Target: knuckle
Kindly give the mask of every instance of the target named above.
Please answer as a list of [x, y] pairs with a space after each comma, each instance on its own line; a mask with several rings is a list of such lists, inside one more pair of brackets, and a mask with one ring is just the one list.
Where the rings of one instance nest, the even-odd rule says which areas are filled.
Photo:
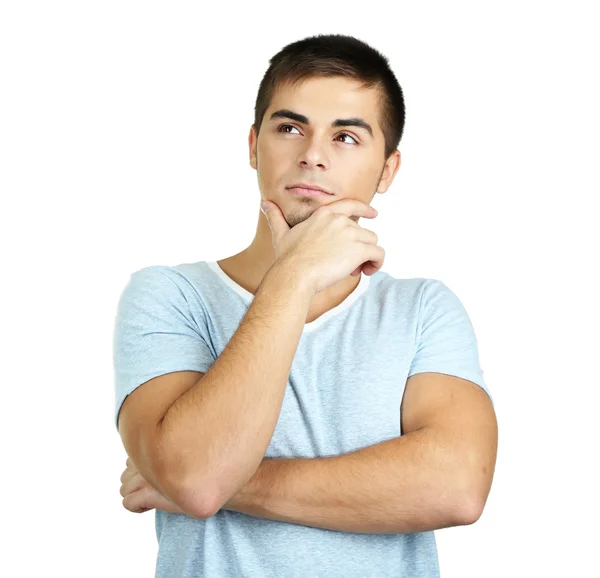
[[369, 242], [373, 243], [371, 244], [377, 245], [379, 239], [377, 234], [373, 231], [369, 229], [363, 228], [364, 231], [368, 234], [369, 238]]

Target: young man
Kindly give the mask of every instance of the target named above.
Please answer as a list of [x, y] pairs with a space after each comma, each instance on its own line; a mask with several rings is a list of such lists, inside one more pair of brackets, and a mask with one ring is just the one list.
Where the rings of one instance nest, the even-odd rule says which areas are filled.
[[136, 513], [156, 507], [157, 576], [265, 577], [312, 576], [439, 576], [434, 529], [476, 522], [481, 514], [490, 489], [496, 459], [497, 427], [492, 401], [479, 364], [476, 338], [465, 308], [447, 285], [436, 279], [397, 279], [381, 270], [385, 254], [374, 233], [358, 225], [359, 217], [373, 218], [372, 197], [388, 190], [401, 163], [397, 147], [404, 127], [404, 102], [401, 89], [384, 56], [354, 37], [335, 35], [312, 37], [290, 44], [273, 58], [259, 88], [253, 125], [249, 137], [250, 164], [257, 172], [261, 201], [267, 201], [267, 213], [259, 213], [256, 237], [247, 249], [221, 261], [150, 267], [134, 272], [119, 301], [115, 331], [116, 423], [129, 457], [122, 480], [123, 505]]

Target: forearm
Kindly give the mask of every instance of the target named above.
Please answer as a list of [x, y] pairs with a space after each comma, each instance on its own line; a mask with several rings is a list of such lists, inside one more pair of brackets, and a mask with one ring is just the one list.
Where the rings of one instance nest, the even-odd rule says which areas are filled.
[[223, 508], [263, 518], [345, 532], [388, 534], [421, 532], [470, 523], [472, 510], [471, 495], [459, 485], [464, 476], [455, 472], [453, 455], [440, 432], [424, 429], [343, 455], [325, 458], [305, 459], [265, 459], [249, 482]]
[[167, 412], [161, 424], [162, 454], [168, 462], [173, 484], [178, 484], [187, 498], [186, 503], [199, 505], [191, 509], [199, 513], [208, 513], [219, 498], [232, 496], [244, 485], [260, 465], [277, 424], [293, 359], [301, 336], [312, 298], [311, 287], [299, 279], [293, 266], [280, 265], [276, 263], [265, 276], [244, 318], [221, 354], [200, 381], [177, 400]]

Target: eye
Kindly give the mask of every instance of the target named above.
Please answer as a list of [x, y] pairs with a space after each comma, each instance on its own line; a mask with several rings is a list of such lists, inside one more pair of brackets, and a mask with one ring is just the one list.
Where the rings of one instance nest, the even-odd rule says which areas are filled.
[[294, 126], [286, 124], [282, 124], [284, 125], [280, 125], [277, 130], [279, 131], [277, 132], [286, 132], [281, 130], [283, 128], [289, 128], [299, 130], [294, 127]]
[[[277, 131], [281, 133], [292, 134], [288, 132], [281, 129], [283, 129], [288, 128], [298, 130], [297, 128], [292, 125], [286, 124], [285, 124], [278, 126]], [[359, 144], [355, 137], [347, 133], [340, 133], [336, 138], [342, 137], [343, 136], [351, 138], [354, 142], [354, 143], [358, 145]], [[349, 144], [351, 143], [347, 143], [345, 144]]]
[[358, 143], [358, 141], [352, 136], [347, 133], [340, 133], [338, 136], [338, 137], [345, 136], [352, 138], [357, 145]]

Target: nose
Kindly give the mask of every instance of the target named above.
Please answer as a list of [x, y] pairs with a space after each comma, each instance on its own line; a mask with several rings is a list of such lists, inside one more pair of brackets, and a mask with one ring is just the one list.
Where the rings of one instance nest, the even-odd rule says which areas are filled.
[[299, 158], [299, 164], [305, 168], [316, 168], [325, 169], [328, 165], [328, 161], [322, 147], [313, 141], [303, 150]]

